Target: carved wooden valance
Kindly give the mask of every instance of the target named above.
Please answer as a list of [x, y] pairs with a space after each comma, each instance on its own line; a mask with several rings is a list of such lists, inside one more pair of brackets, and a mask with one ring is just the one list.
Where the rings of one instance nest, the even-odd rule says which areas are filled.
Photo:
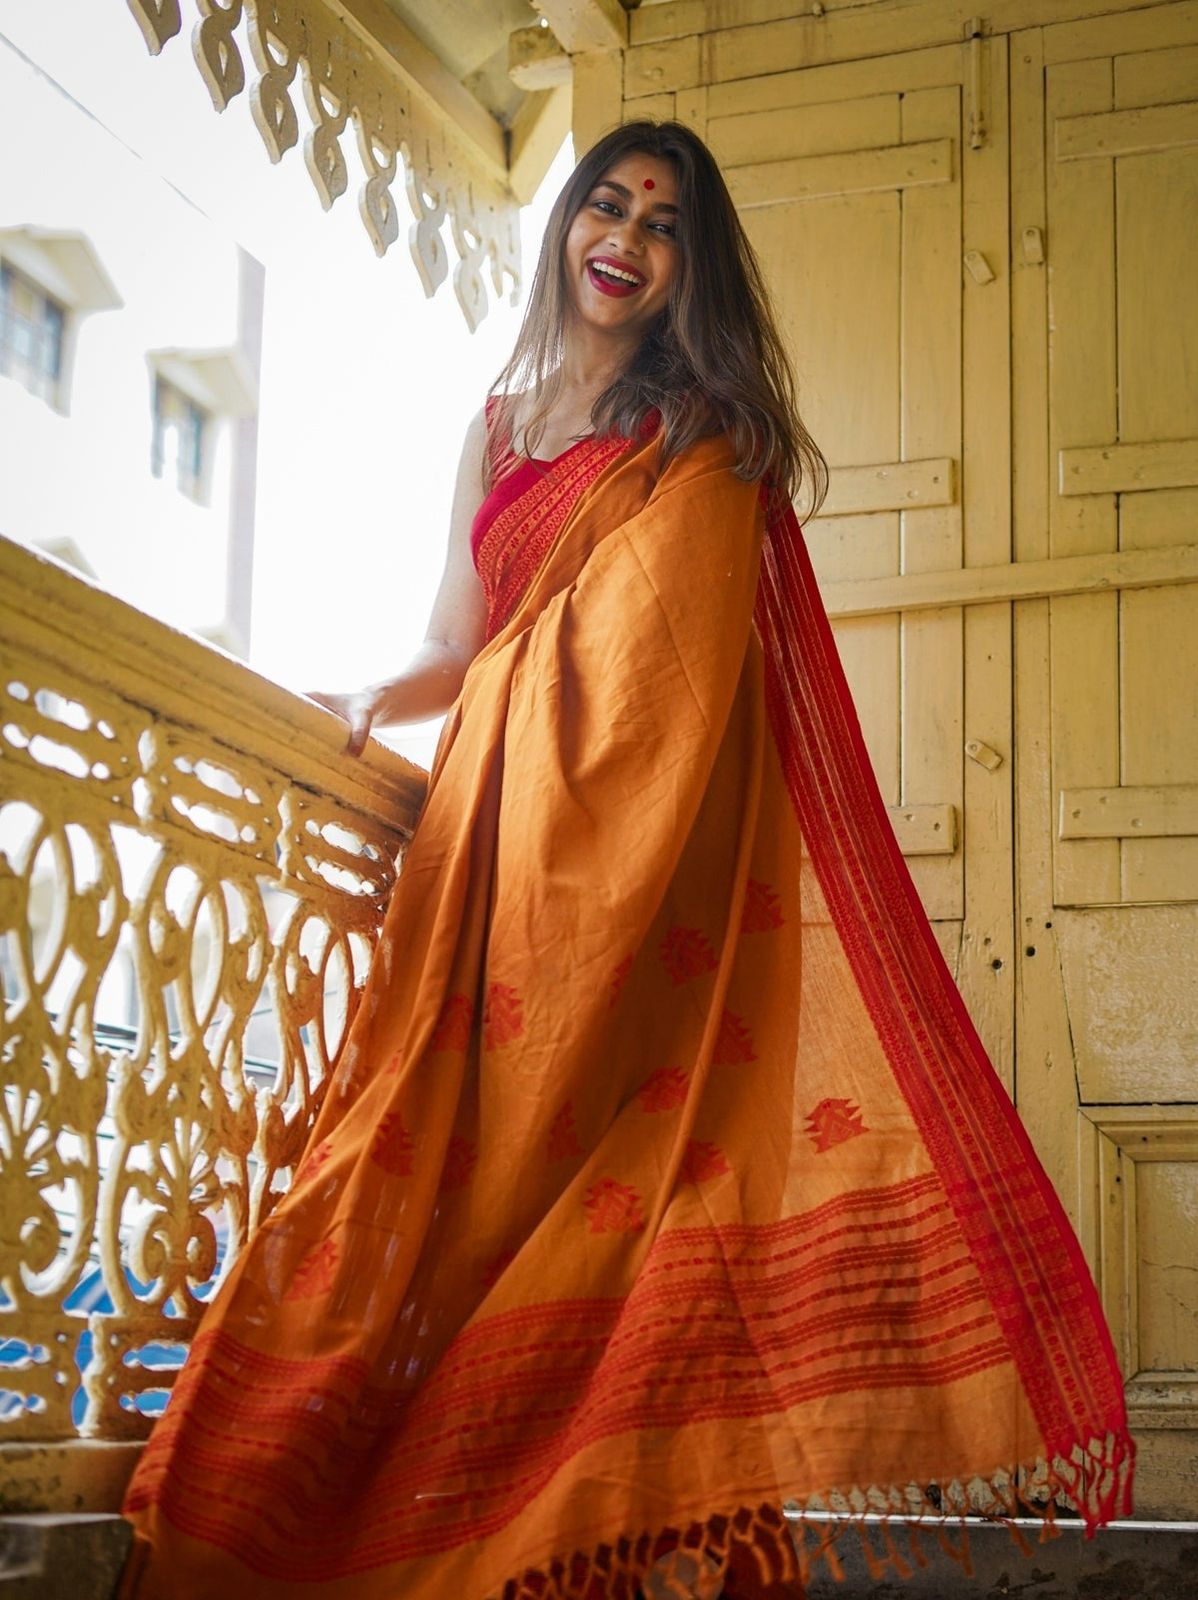
[[[446, 227], [455, 253], [453, 290], [472, 331], [489, 308], [484, 270], [497, 297], [509, 291], [514, 302], [520, 282], [518, 203], [507, 183], [505, 134], [414, 39], [408, 60], [392, 14], [373, 0], [191, 0], [199, 14], [191, 42], [197, 64], [219, 112], [248, 85], [252, 114], [272, 162], [300, 141], [302, 101], [304, 161], [326, 210], [347, 190], [350, 180], [343, 140], [351, 125], [365, 176], [359, 190], [359, 212], [376, 251], [381, 257], [400, 236], [400, 210], [391, 187], [402, 180], [411, 211], [408, 244], [426, 294], [432, 296], [451, 273]], [[127, 0], [153, 55], [182, 29], [181, 0]], [[377, 12], [378, 33], [369, 25]]]

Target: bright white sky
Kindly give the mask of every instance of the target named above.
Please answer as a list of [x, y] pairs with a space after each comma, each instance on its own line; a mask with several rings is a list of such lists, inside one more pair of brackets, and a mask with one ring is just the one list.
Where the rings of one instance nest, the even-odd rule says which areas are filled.
[[[0, 0], [0, 31], [98, 119], [267, 267], [251, 663], [292, 688], [353, 688], [398, 667], [420, 640], [443, 560], [454, 475], [463, 432], [514, 341], [522, 308], [494, 302], [478, 333], [470, 335], [448, 282], [426, 301], [407, 249], [402, 177], [392, 191], [404, 213], [399, 241], [379, 260], [356, 212], [357, 157], [350, 137], [343, 141], [351, 171], [351, 189], [325, 214], [296, 147], [272, 168], [243, 94], [218, 117], [193, 61], [187, 34], [195, 14], [185, 5], [185, 30], [152, 59], [124, 0]], [[524, 272], [527, 285], [551, 200], [566, 178], [572, 159], [568, 143], [523, 221]], [[434, 731], [426, 727], [388, 739], [424, 765], [430, 760]], [[33, 159], [46, 130], [32, 130], [22, 159]]]

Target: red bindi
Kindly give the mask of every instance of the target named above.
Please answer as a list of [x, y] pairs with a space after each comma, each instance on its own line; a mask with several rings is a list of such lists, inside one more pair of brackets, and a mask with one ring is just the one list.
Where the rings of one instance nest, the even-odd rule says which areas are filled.
[[651, 190], [655, 188], [655, 181], [651, 178], [646, 178], [643, 182], [644, 189]]

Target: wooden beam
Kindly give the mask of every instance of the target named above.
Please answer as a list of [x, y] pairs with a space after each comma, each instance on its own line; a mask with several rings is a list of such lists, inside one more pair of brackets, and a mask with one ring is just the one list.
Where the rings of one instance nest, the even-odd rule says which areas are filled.
[[506, 183], [508, 168], [506, 135], [498, 121], [473, 97], [433, 52], [418, 39], [382, 0], [324, 0], [329, 11], [347, 25], [374, 56], [389, 59], [412, 90], [439, 112], [462, 137], [471, 151], [481, 158], [490, 174]]
[[[906, 0], [902, 5], [859, 4], [813, 11], [790, 0], [666, 0], [632, 12], [631, 43], [636, 46], [703, 33], [710, 62], [709, 85], [767, 76], [794, 69], [893, 54], [896, 17], [900, 19], [905, 53], [961, 41], [964, 27], [978, 9], [974, 0]], [[1087, 55], [1189, 44], [1192, 24], [1187, 3], [1163, 5], [1157, 0], [1051, 0], [992, 0], [985, 13], [987, 35], [996, 36], [1031, 27], [1044, 29], [1045, 63]]]
[[1164, 489], [1198, 485], [1198, 438], [1113, 443], [1098, 446], [1063, 448], [1058, 451], [1058, 491], [1061, 496]]
[[1118, 785], [1093, 788], [1064, 789], [1059, 792], [1058, 837], [1064, 839], [1165, 837], [1198, 837], [1198, 785], [1190, 784]]
[[627, 13], [619, 0], [532, 0], [533, 8], [547, 20], [551, 29], [566, 52], [572, 54], [627, 48], [629, 29]]
[[730, 168], [726, 175], [731, 196], [740, 209], [836, 195], [898, 189], [950, 182], [953, 175], [952, 141], [948, 138], [855, 151], [820, 154]]
[[570, 81], [570, 57], [549, 27], [533, 26], [513, 31], [508, 40], [508, 73], [513, 82], [524, 91], [534, 92], [554, 88]]
[[623, 55], [621, 51], [605, 51], [585, 52], [573, 58], [573, 88], [572, 121], [573, 139], [576, 156], [581, 157], [603, 133], [621, 122]]
[[886, 510], [915, 510], [931, 506], [952, 504], [956, 502], [955, 463], [951, 456], [903, 462], [885, 462], [834, 468], [820, 513], [821, 517], [866, 514]]
[[856, 580], [830, 581], [819, 586], [829, 616], [844, 617], [1016, 600], [1154, 586], [1166, 583], [1198, 581], [1198, 544], [1185, 544], [1101, 554], [1085, 553], [1080, 555]]
[[887, 812], [904, 856], [925, 855], [954, 855], [957, 845], [956, 809], [951, 803], [926, 803], [922, 804], [887, 806]]
[[[528, 96], [514, 118], [511, 130], [511, 146], [509, 186], [519, 205], [529, 204], [571, 130], [571, 91], [569, 82]], [[530, 275], [532, 266], [531, 261], [523, 268]]]
[[1055, 126], [1055, 154], [1057, 160], [1100, 158], [1172, 148], [1198, 143], [1198, 105], [1192, 102], [1122, 109], [1114, 112], [1090, 113], [1057, 119]]

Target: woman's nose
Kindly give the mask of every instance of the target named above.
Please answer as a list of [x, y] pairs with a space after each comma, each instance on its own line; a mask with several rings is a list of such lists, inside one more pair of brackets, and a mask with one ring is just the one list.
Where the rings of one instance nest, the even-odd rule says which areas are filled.
[[627, 253], [633, 253], [641, 247], [638, 228], [631, 218], [614, 219], [609, 235], [611, 242]]

